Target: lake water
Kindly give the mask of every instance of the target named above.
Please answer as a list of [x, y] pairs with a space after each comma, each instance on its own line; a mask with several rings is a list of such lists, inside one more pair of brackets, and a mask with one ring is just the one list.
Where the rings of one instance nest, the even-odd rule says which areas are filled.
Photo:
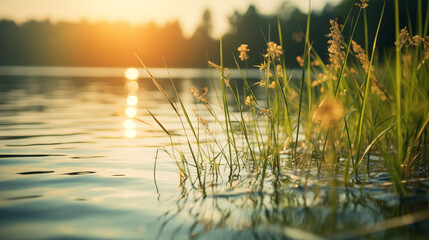
[[[303, 239], [343, 238], [359, 236], [356, 231], [381, 222], [385, 230], [372, 233], [371, 238], [425, 238], [429, 224], [428, 220], [420, 221], [412, 226], [396, 228], [386, 225], [385, 219], [392, 219], [428, 208], [428, 181], [420, 181], [412, 198], [401, 198], [393, 194], [391, 187], [347, 188], [325, 184], [313, 184], [307, 190], [293, 182], [295, 175], [285, 176], [279, 188], [268, 181], [264, 189], [256, 190], [244, 184], [251, 176], [234, 185], [224, 185], [204, 199], [200, 192], [181, 184], [176, 162], [164, 152], [159, 152], [154, 173], [154, 164], [158, 149], [168, 148], [170, 140], [145, 109], [150, 109], [172, 134], [179, 134], [182, 127], [170, 105], [145, 74], [136, 81], [126, 80], [123, 68], [0, 67], [0, 239], [289, 239]], [[170, 72], [185, 104], [191, 109], [195, 100], [189, 92], [191, 86], [203, 87], [214, 73], [207, 70], [191, 69], [172, 69]], [[169, 94], [174, 95], [165, 69], [153, 69], [154, 74]], [[135, 114], [150, 125], [130, 120], [127, 116]], [[374, 181], [384, 183], [389, 181], [382, 173]], [[252, 77], [256, 77], [257, 73], [251, 72]], [[134, 95], [138, 99], [128, 99]]]

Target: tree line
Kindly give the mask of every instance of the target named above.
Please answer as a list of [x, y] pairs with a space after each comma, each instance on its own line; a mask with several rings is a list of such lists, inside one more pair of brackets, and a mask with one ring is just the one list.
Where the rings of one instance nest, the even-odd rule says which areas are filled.
[[[151, 23], [132, 25], [126, 22], [99, 22], [93, 23], [83, 20], [79, 22], [63, 22], [53, 23], [48, 20], [38, 21], [33, 20], [20, 24], [5, 19], [0, 21], [0, 65], [65, 66], [101, 66], [105, 67], [122, 66], [140, 66], [134, 54], [138, 54], [149, 67], [164, 67], [164, 59], [169, 67], [207, 67], [207, 59], [219, 63], [219, 40], [211, 37], [212, 20], [210, 10], [205, 10], [199, 25], [191, 37], [184, 37], [180, 24], [176, 20], [161, 26]], [[297, 67], [296, 57], [303, 53], [307, 15], [285, 3], [279, 7], [277, 16], [260, 14], [252, 4], [244, 13], [235, 12], [229, 19], [231, 30], [222, 37], [224, 61], [227, 66], [235, 66], [232, 54], [238, 56], [237, 47], [244, 43], [250, 47], [248, 66], [260, 64], [267, 41], [279, 42], [279, 34], [278, 23], [280, 23], [287, 67]], [[368, 31], [368, 39], [364, 34], [364, 21], [362, 13], [354, 40], [363, 46], [371, 46], [384, 2], [386, 6], [378, 41], [378, 55], [385, 57], [385, 53], [394, 46], [395, 37], [394, 22], [394, 1], [373, 0], [366, 10]], [[345, 0], [337, 6], [328, 5], [320, 12], [312, 13], [311, 18], [310, 40], [313, 47], [323, 59], [327, 59], [327, 37], [330, 19], [337, 19], [339, 23], [357, 20], [347, 17], [352, 8], [350, 16], [357, 16], [352, 12], [360, 10], [353, 0]], [[412, 34], [425, 28], [424, 23], [428, 10], [428, 1], [422, 1], [422, 6], [418, 9], [418, 0], [412, 1], [400, 0], [400, 27], [407, 26]], [[418, 11], [421, 11], [423, 20], [419, 28]], [[352, 29], [344, 29], [343, 33], [347, 39]]]

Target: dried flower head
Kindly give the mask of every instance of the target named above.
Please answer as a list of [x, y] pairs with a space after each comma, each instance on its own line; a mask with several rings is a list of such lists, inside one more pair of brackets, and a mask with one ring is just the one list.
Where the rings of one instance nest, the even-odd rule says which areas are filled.
[[319, 124], [323, 128], [328, 128], [336, 124], [336, 122], [344, 117], [345, 113], [344, 107], [343, 106], [341, 102], [332, 98], [325, 98], [319, 105], [316, 109], [313, 115], [313, 121], [314, 121]]
[[241, 46], [237, 49], [240, 53], [239, 57], [241, 61], [245, 61], [245, 60], [249, 59], [249, 57], [247, 53], [248, 52], [250, 51], [247, 44], [241, 44]]
[[204, 96], [206, 95], [208, 91], [208, 87], [206, 86], [202, 88], [201, 93], [196, 87], [192, 86], [190, 89], [191, 93], [200, 101], [205, 104], [208, 104], [209, 102], [207, 98]]
[[312, 83], [311, 86], [314, 87], [319, 85], [329, 80], [337, 80], [337, 77], [335, 72], [329, 71], [330, 66], [326, 66], [329, 68], [327, 69], [325, 69], [323, 73], [318, 73], [318, 74], [315, 79]]
[[316, 67], [320, 65], [320, 62], [316, 59], [317, 60], [313, 60], [311, 63], [311, 66], [316, 66]]
[[369, 4], [369, 0], [360, 0], [360, 3], [356, 3], [356, 5], [360, 7], [362, 9], [366, 8], [366, 6], [367, 8]]
[[246, 106], [254, 106], [255, 102], [254, 98], [252, 97], [254, 96], [247, 96], [244, 102]]
[[260, 80], [260, 81], [256, 83], [259, 87], [265, 87], [265, 80], [261, 79], [263, 80]]
[[413, 40], [411, 38], [409, 33], [406, 26], [405, 28], [404, 26], [403, 30], [402, 28], [399, 34], [399, 38], [398, 41], [395, 42], [395, 45], [400, 49], [404, 46], [408, 47], [411, 44], [413, 44]]
[[[370, 63], [367, 56], [365, 52], [359, 44], [358, 44], [354, 41], [352, 41], [352, 48], [355, 54], [356, 54], [356, 58], [358, 58], [362, 66], [366, 73], [370, 72], [369, 71], [369, 67]], [[373, 66], [372, 68], [371, 66], [371, 72], [375, 71], [374, 70]]]
[[282, 65], [278, 64], [276, 66], [276, 70], [278, 77], [283, 77], [283, 70]]
[[263, 115], [269, 117], [267, 118], [271, 118], [271, 108], [269, 109], [261, 108], [260, 111], [261, 115], [262, 113]]
[[301, 56], [297, 56], [296, 59], [300, 66], [301, 67], [305, 66], [304, 65], [304, 60]]
[[266, 67], [265, 63], [261, 63], [260, 65], [254, 65], [254, 67], [258, 67], [260, 71], [261, 70], [266, 70], [267, 66]]
[[198, 120], [199, 123], [201, 124], [208, 134], [213, 135], [214, 133], [209, 127], [209, 125], [207, 121], [202, 117], [199, 115], [197, 110], [196, 109], [192, 109], [195, 116]]
[[378, 95], [382, 101], [384, 101], [388, 99], [393, 99], [393, 98], [385, 89], [381, 83], [376, 79], [374, 74], [372, 75], [371, 76], [371, 92], [374, 94]]
[[273, 42], [268, 42], [267, 45], [267, 53], [263, 56], [267, 58], [270, 57], [279, 61], [280, 59], [280, 57], [283, 53], [282, 46], [280, 46]]
[[[223, 68], [224, 73], [226, 72], [224, 71], [229, 71], [228, 75], [226, 76], [221, 76], [223, 79], [227, 87], [231, 86], [229, 84], [229, 80], [230, 82], [229, 77], [231, 76], [232, 72], [231, 70], [230, 72], [228, 68]], [[218, 73], [221, 74], [222, 72], [222, 67], [210, 61], [208, 61], [208, 62], [210, 66], [211, 67], [217, 69]]]
[[216, 69], [219, 73], [222, 71], [222, 70], [221, 66], [218, 65], [210, 61], [208, 61], [209, 66]]
[[339, 70], [345, 59], [345, 57], [344, 46], [342, 45], [343, 37], [341, 34], [341, 27], [336, 20], [330, 20], [331, 27], [330, 28], [330, 32], [327, 36], [331, 38], [328, 42], [329, 47], [328, 48], [329, 56], [329, 60], [333, 69], [335, 70]]
[[268, 86], [268, 88], [274, 89], [276, 84], [275, 80], [274, 82], [273, 80]]
[[420, 43], [425, 41], [426, 40], [422, 37], [418, 35], [414, 35], [416, 36], [413, 36], [412, 41], [414, 46], [416, 46], [420, 44]]

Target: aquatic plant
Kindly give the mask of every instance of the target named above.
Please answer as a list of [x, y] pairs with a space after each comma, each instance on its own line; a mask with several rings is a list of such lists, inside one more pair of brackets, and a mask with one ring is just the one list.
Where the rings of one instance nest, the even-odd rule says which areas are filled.
[[[310, 8], [308, 16], [303, 55], [297, 57], [301, 70], [301, 76], [298, 80], [291, 71], [287, 71], [284, 56], [288, 51], [283, 42], [281, 25], [277, 26], [279, 34], [278, 43], [268, 38], [266, 52], [262, 55], [263, 61], [259, 66], [260, 80], [255, 82], [247, 78], [249, 45], [243, 44], [237, 48], [241, 63], [233, 56], [244, 87], [240, 90], [237, 83], [231, 79], [231, 70], [224, 67], [223, 61], [222, 38], [220, 42], [220, 64], [208, 61], [208, 66], [218, 71], [218, 83], [200, 90], [193, 86], [190, 91], [195, 97], [194, 119], [189, 114], [176, 90], [176, 98], [170, 98], [146, 68], [153, 81], [171, 105], [182, 123], [187, 149], [181, 149], [164, 126], [149, 112], [158, 124], [171, 138], [173, 150], [171, 154], [177, 161], [183, 182], [188, 178], [192, 186], [201, 190], [205, 197], [209, 186], [219, 183], [219, 179], [226, 175], [229, 185], [245, 173], [253, 176], [252, 185], [263, 187], [267, 177], [279, 178], [291, 170], [298, 171], [307, 180], [316, 168], [317, 173], [343, 174], [343, 185], [349, 186], [363, 182], [385, 168], [389, 173], [396, 194], [406, 195], [403, 181], [416, 177], [427, 177], [429, 173], [429, 127], [429, 66], [427, 61], [429, 57], [428, 16], [423, 22], [422, 15], [418, 15], [419, 30], [413, 35], [404, 27], [399, 26], [398, 1], [394, 1], [396, 12], [396, 41], [393, 64], [389, 54], [381, 61], [376, 55], [377, 42], [385, 8], [381, 9], [377, 30], [373, 39], [368, 39], [366, 15], [366, 9], [371, 7], [370, 2], [362, 0], [351, 7], [358, 8], [358, 14], [352, 21], [350, 15], [342, 25], [335, 19], [330, 20], [328, 43], [329, 60], [326, 64], [311, 46], [310, 31]], [[364, 19], [365, 48], [353, 40], [362, 15]], [[209, 99], [207, 93], [213, 90], [217, 98]], [[350, 32], [348, 36], [343, 33], [346, 26]], [[375, 167], [371, 162], [375, 158], [379, 159]], [[371, 50], [368, 45], [372, 40], [373, 44]]]

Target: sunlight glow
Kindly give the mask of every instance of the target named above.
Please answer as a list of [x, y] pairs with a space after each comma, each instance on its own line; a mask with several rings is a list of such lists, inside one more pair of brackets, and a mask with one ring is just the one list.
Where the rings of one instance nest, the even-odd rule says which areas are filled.
[[136, 116], [137, 112], [137, 110], [133, 107], [128, 107], [125, 111], [126, 116], [130, 118], [134, 118]]
[[124, 123], [124, 127], [127, 129], [135, 129], [136, 127], [136, 123], [134, 123], [131, 119], [127, 119]]
[[136, 92], [138, 90], [139, 86], [137, 82], [133, 81], [130, 81], [127, 83], [127, 87], [128, 91], [132, 92]]
[[125, 73], [125, 77], [130, 80], [136, 80], [139, 76], [139, 71], [135, 68], [128, 68]]
[[130, 96], [128, 96], [127, 100], [127, 104], [131, 106], [133, 106], [137, 105], [138, 101], [138, 98], [136, 96], [132, 95]]
[[137, 134], [136, 130], [132, 129], [128, 129], [124, 131], [124, 133], [125, 137], [130, 138], [134, 138]]

